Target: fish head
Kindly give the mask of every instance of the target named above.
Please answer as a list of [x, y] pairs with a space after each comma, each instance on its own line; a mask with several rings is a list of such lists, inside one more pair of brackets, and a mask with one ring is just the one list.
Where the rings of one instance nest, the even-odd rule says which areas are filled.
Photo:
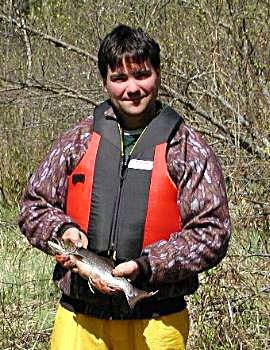
[[59, 254], [68, 256], [76, 251], [76, 247], [69, 244], [61, 240], [55, 239], [53, 241], [51, 240], [48, 241], [48, 245], [54, 254]]

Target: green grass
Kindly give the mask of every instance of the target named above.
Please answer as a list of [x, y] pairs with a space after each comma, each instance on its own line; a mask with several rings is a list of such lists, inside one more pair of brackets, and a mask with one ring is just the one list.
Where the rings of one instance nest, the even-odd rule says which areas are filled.
[[27, 241], [20, 233], [14, 222], [15, 216], [12, 221], [8, 221], [4, 218], [0, 219], [0, 259], [1, 263], [0, 282], [0, 345], [0, 350], [17, 349], [47, 349], [47, 345], [54, 317], [57, 292], [51, 280], [51, 275], [54, 263], [53, 259], [39, 251], [30, 247]]
[[[201, 286], [194, 296], [189, 297], [189, 307], [192, 322], [189, 343], [189, 350], [255, 350], [268, 349], [270, 345], [270, 338], [269, 329], [270, 313], [269, 257], [265, 249], [254, 230], [246, 233], [234, 232], [229, 251], [227, 256], [219, 266], [205, 273], [200, 275]], [[31, 247], [16, 225], [16, 215], [11, 211], [4, 211], [0, 209], [0, 258], [1, 262], [0, 281], [1, 286], [0, 299], [0, 350], [7, 350], [19, 349], [44, 350], [48, 348], [48, 343], [53, 323], [58, 294], [51, 280], [51, 276], [54, 264], [53, 258]], [[252, 256], [254, 252], [263, 254], [258, 256]]]

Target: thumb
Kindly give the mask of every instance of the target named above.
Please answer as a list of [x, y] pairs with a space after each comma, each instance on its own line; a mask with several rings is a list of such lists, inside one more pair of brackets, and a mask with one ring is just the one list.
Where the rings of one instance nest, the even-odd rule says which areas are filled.
[[113, 269], [112, 272], [111, 272], [114, 277], [122, 277], [124, 276], [124, 272], [120, 269], [116, 267], [116, 268]]

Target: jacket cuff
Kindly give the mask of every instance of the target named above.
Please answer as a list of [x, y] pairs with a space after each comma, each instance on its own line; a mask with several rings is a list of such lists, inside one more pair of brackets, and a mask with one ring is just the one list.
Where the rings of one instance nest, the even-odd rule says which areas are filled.
[[140, 271], [140, 276], [148, 280], [150, 279], [152, 272], [151, 273], [151, 268], [148, 257], [145, 254], [144, 256], [140, 256], [139, 258], [133, 260], [138, 264]]
[[77, 225], [73, 223], [66, 223], [64, 224], [63, 224], [57, 232], [57, 238], [62, 238], [62, 236], [66, 230], [73, 227], [76, 228], [80, 229], [81, 228]]

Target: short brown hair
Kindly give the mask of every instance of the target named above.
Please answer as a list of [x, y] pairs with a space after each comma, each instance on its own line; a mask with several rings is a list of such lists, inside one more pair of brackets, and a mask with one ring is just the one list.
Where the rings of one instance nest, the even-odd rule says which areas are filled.
[[141, 63], [149, 59], [154, 69], [158, 69], [160, 66], [160, 47], [151, 37], [140, 28], [136, 29], [133, 29], [125, 25], [119, 25], [102, 40], [98, 54], [98, 65], [100, 73], [103, 79], [107, 78], [108, 67], [113, 70], [121, 64], [124, 57], [127, 57], [128, 60], [138, 62], [136, 63]]

